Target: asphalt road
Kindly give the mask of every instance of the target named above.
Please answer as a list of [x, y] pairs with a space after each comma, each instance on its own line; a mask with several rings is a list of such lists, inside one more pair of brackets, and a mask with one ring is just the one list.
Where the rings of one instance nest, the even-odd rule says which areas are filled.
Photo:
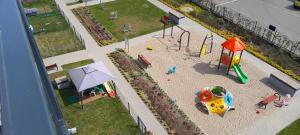
[[272, 25], [276, 26], [278, 31], [286, 35], [292, 40], [300, 41], [300, 10], [294, 9], [293, 4], [293, 0], [215, 0], [215, 2], [219, 5], [225, 6], [234, 10], [254, 20], [256, 20], [266, 26]]

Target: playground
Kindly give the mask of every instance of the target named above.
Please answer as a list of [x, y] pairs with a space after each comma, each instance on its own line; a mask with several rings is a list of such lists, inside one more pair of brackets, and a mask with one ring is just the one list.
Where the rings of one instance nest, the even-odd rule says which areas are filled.
[[[267, 109], [260, 111], [257, 115], [255, 104], [265, 99], [265, 97], [271, 96], [276, 92], [266, 84], [263, 80], [269, 76], [254, 65], [241, 56], [240, 62], [238, 67], [233, 66], [244, 78], [244, 79], [240, 79], [236, 72], [231, 67], [228, 73], [228, 67], [220, 62], [220, 70], [218, 67], [222, 49], [221, 43], [216, 43], [213, 41], [213, 46], [210, 54], [210, 46], [211, 40], [207, 39], [205, 43], [206, 45], [204, 51], [208, 54], [199, 56], [201, 45], [206, 35], [198, 31], [191, 29], [184, 29], [190, 32], [189, 46], [187, 49], [188, 35], [183, 33], [180, 50], [178, 41], [183, 31], [174, 26], [173, 39], [169, 34], [170, 30], [166, 30], [166, 35], [164, 39], [160, 35], [140, 44], [131, 45], [128, 54], [137, 60], [143, 59], [147, 61], [141, 63], [152, 66], [143, 67], [146, 71], [158, 84], [167, 94], [171, 98], [176, 102], [180, 109], [184, 111], [187, 116], [206, 134], [235, 134], [243, 132], [248, 127], [252, 125], [262, 117], [271, 113], [277, 108], [271, 103], [267, 107]], [[208, 113], [207, 108], [198, 101], [199, 97], [198, 93], [206, 87], [213, 87], [216, 86], [220, 86], [224, 88], [232, 94], [233, 100], [231, 111], [225, 111], [223, 115], [218, 115], [214, 113]], [[233, 61], [240, 56], [240, 51], [234, 53], [236, 57], [232, 57]], [[224, 49], [228, 53], [228, 50]], [[245, 81], [245, 75], [247, 77]], [[209, 38], [210, 33], [208, 33]]]

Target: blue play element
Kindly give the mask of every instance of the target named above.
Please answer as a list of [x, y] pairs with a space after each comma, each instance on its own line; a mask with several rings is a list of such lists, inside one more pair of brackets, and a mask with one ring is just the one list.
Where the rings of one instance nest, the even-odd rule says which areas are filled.
[[176, 66], [173, 67], [168, 70], [168, 74], [171, 74], [176, 72]]
[[224, 97], [225, 102], [227, 106], [233, 106], [233, 96], [228, 90], [226, 94]]

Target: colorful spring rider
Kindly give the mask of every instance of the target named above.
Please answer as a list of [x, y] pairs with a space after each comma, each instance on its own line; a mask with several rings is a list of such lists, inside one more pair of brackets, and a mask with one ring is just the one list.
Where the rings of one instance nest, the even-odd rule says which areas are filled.
[[201, 91], [197, 94], [199, 100], [207, 109], [209, 113], [215, 113], [221, 116], [224, 116], [225, 112], [226, 112], [230, 110], [234, 110], [233, 101], [233, 95], [227, 90], [220, 86], [217, 86], [213, 87], [206, 87]]

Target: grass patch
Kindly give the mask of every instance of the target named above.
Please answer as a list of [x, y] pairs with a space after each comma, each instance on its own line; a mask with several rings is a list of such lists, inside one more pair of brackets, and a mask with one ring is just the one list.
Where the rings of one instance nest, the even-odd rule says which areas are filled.
[[63, 70], [67, 70], [67, 71], [73, 68], [80, 67], [85, 65], [90, 64], [94, 62], [92, 59], [87, 59], [82, 61], [81, 61], [68, 64], [62, 65]]
[[299, 135], [300, 133], [300, 129], [299, 131], [300, 125], [300, 119], [299, 119], [295, 121], [291, 124], [279, 132], [278, 135]]
[[[89, 9], [94, 17], [98, 20], [97, 21], [104, 25], [113, 35], [118, 41], [120, 41], [124, 40], [125, 35], [122, 30], [124, 24], [128, 24], [132, 27], [132, 31], [126, 33], [127, 37], [132, 38], [159, 30], [163, 28], [163, 24], [159, 21], [162, 15], [167, 14], [157, 7], [153, 5], [146, 0], [114, 0], [116, 1], [109, 2], [104, 4], [104, 10], [100, 10], [99, 5], [90, 6]], [[112, 12], [113, 11], [117, 11], [117, 13], [118, 19], [114, 20], [110, 20], [110, 12]]]
[[92, 102], [84, 106], [86, 107], [82, 110], [80, 104], [76, 103], [65, 105], [64, 100], [70, 96], [74, 96], [74, 92], [72, 92], [72, 89], [65, 89], [61, 90], [56, 90], [57, 99], [63, 113], [65, 119], [69, 127], [77, 127], [78, 131], [78, 135], [101, 135], [99, 134], [108, 135], [120, 134], [125, 135], [134, 135], [139, 133], [139, 128], [134, 122], [129, 115], [126, 109], [118, 98], [111, 98], [105, 97]]
[[[39, 13], [37, 15], [28, 17], [30, 24], [33, 26], [34, 30], [34, 36], [38, 47], [43, 58], [59, 55], [75, 51], [84, 49], [84, 47], [80, 42], [74, 33], [70, 28], [68, 24], [65, 20], [65, 18], [64, 18], [51, 0], [39, 0], [34, 2], [28, 3], [23, 3], [25, 8], [32, 8], [34, 7], [39, 9]], [[44, 29], [43, 31], [41, 30]]]
[[[139, 128], [134, 122], [128, 114], [127, 110], [118, 98], [111, 98], [105, 97], [85, 105], [85, 108], [82, 110], [79, 104], [76, 99], [70, 102], [70, 97], [76, 97], [76, 93], [74, 88], [65, 88], [67, 89], [55, 90], [57, 100], [63, 113], [65, 119], [69, 127], [76, 127], [78, 131], [78, 135], [87, 135], [85, 134], [93, 135], [97, 135], [102, 134], [106, 135], [115, 134], [134, 135], [139, 133]], [[50, 74], [49, 77], [52, 81], [56, 78], [67, 74], [70, 69], [86, 65], [95, 62], [91, 59], [85, 60], [68, 64], [62, 66], [63, 71]]]

